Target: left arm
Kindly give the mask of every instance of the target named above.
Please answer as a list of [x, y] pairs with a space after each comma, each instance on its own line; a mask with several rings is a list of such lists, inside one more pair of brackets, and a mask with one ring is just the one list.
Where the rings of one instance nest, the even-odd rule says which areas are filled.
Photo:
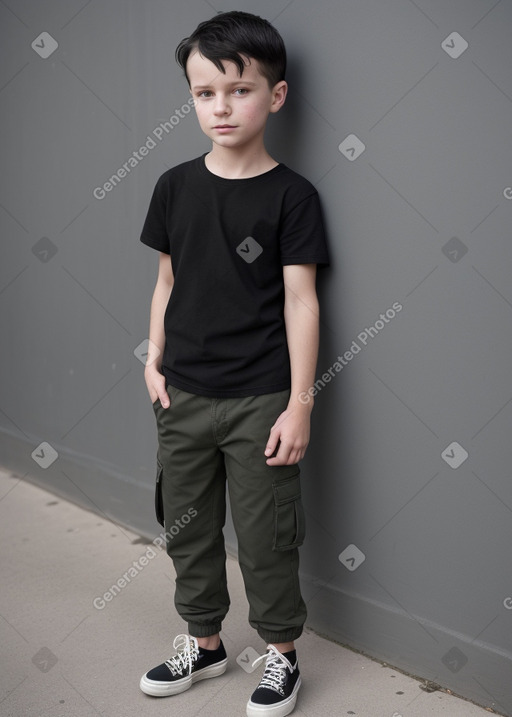
[[[318, 351], [319, 329], [319, 308], [315, 285], [316, 275], [316, 264], [311, 264], [283, 266], [283, 272], [285, 291], [284, 315], [291, 370], [291, 389], [289, 402], [285, 411], [280, 415], [271, 429], [265, 452], [268, 466], [291, 465], [299, 462], [305, 454], [310, 435], [310, 417], [313, 406], [313, 398], [307, 392], [314, 382]], [[308, 401], [301, 401], [299, 397], [307, 394]], [[277, 454], [271, 458], [276, 449], [279, 444]]]

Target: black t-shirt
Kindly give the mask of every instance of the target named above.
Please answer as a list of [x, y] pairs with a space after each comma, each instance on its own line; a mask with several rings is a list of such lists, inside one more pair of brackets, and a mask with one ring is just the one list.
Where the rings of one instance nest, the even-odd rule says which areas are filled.
[[281, 164], [262, 174], [244, 179], [228, 179], [217, 176], [207, 169], [204, 155], [170, 169], [161, 176], [156, 184], [140, 240], [158, 251], [170, 254], [174, 276], [174, 284], [164, 318], [166, 342], [161, 368], [169, 383], [188, 392], [213, 397], [241, 397], [276, 392], [290, 388], [290, 367], [284, 320], [284, 298], [283, 265], [315, 263], [323, 266], [329, 262], [317, 190], [309, 181]]

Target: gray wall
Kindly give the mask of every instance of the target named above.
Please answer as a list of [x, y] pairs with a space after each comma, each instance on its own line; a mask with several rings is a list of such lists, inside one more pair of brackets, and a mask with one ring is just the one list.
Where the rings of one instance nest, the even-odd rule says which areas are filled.
[[[510, 368], [512, 324], [511, 244], [512, 4], [503, 0], [321, 0], [243, 0], [219, 7], [214, 2], [9, 0], [0, 4], [3, 60], [0, 71], [2, 157], [0, 301], [1, 370], [0, 409], [1, 464], [26, 478], [152, 537], [159, 533], [152, 506], [156, 442], [153, 417], [136, 351], [147, 335], [149, 302], [156, 274], [157, 255], [137, 241], [154, 183], [163, 170], [209, 149], [193, 114], [181, 109], [189, 91], [172, 57], [177, 42], [216, 10], [245, 9], [268, 17], [284, 35], [290, 55], [290, 96], [284, 111], [270, 120], [269, 151], [316, 184], [323, 201], [333, 265], [318, 282], [323, 308], [319, 378], [312, 444], [302, 466], [309, 533], [301, 565], [312, 628], [507, 714], [512, 711], [510, 684], [512, 620], [512, 483], [510, 479], [512, 399]], [[150, 137], [155, 145], [103, 199], [93, 195]], [[172, 117], [172, 130], [155, 135], [160, 124]]]

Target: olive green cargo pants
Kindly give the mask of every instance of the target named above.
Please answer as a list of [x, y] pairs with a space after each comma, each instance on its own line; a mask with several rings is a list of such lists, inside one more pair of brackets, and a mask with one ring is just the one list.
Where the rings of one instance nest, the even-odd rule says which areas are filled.
[[196, 637], [206, 637], [219, 632], [230, 603], [226, 577], [226, 556], [223, 533], [226, 511], [226, 479], [228, 487], [231, 511], [238, 542], [238, 558], [250, 607], [249, 622], [266, 642], [276, 643], [292, 641], [300, 636], [306, 616], [306, 607], [301, 595], [298, 576], [299, 555], [298, 550], [304, 539], [304, 520], [298, 466], [267, 466], [264, 452], [270, 429], [288, 403], [289, 391], [242, 398], [211, 398], [188, 393], [169, 385], [167, 389], [172, 405], [165, 410], [158, 399], [153, 405], [158, 427], [158, 473], [155, 499], [158, 518], [165, 528], [168, 554], [172, 558], [176, 573], [175, 605], [180, 615], [188, 624], [189, 633]]

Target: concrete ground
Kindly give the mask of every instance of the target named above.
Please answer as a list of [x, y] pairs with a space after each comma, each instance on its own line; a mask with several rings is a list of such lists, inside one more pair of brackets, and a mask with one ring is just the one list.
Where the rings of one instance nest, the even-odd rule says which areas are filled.
[[[172, 563], [162, 549], [104, 518], [84, 510], [15, 477], [0, 473], [0, 544], [1, 558], [0, 639], [2, 651], [0, 710], [1, 717], [147, 717], [244, 717], [246, 701], [258, 682], [262, 666], [252, 672], [251, 662], [266, 647], [247, 623], [248, 608], [237, 563], [231, 559], [227, 560], [232, 606], [221, 635], [231, 660], [224, 676], [196, 683], [190, 691], [170, 698], [150, 698], [138, 689], [141, 674], [170, 656], [174, 636], [185, 631], [184, 624], [175, 612], [172, 599], [174, 583]], [[425, 691], [417, 680], [307, 631], [297, 644], [303, 682], [294, 716], [299, 717], [429, 717], [482, 717], [490, 712], [447, 693]]]

